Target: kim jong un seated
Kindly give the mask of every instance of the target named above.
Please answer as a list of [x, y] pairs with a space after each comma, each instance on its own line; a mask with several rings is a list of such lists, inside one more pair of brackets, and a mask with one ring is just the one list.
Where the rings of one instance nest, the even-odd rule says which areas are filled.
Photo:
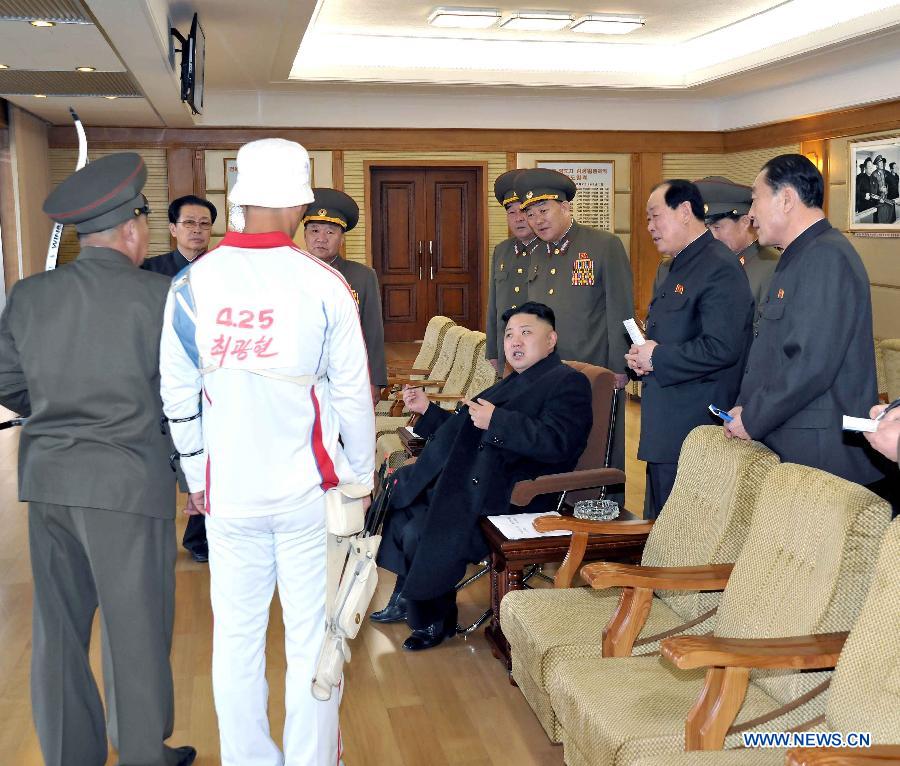
[[[592, 392], [587, 376], [562, 362], [556, 351], [557, 340], [554, 311], [545, 305], [531, 301], [505, 311], [504, 352], [513, 372], [452, 412], [430, 403], [421, 388], [406, 388], [403, 397], [409, 409], [422, 415], [414, 428], [428, 442], [416, 461], [397, 470], [378, 560], [380, 566], [397, 574], [396, 586], [385, 608], [371, 615], [374, 622], [407, 622], [412, 631], [402, 647], [412, 652], [432, 648], [456, 633], [457, 615], [455, 587], [469, 563], [483, 558], [488, 549], [479, 527], [480, 516], [508, 513], [511, 492], [515, 482], [544, 474], [571, 471], [584, 451], [592, 425]], [[541, 511], [556, 498], [540, 495], [521, 511]]]

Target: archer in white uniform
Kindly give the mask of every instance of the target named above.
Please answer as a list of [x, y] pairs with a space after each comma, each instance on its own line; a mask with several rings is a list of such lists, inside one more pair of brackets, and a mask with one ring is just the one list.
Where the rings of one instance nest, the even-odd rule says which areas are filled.
[[[220, 244], [174, 278], [167, 303], [161, 345], [161, 374], [164, 409], [190, 490], [192, 506], [207, 514], [213, 615], [213, 687], [219, 723], [222, 766], [332, 766], [340, 758], [337, 693], [327, 703], [314, 700], [309, 689], [325, 625], [326, 546], [324, 492], [340, 483], [372, 485], [374, 431], [367, 358], [356, 303], [341, 274], [295, 246], [291, 239], [310, 200], [308, 155], [300, 145], [276, 138], [248, 143], [238, 154], [238, 179], [232, 198], [245, 207], [245, 233], [229, 232]], [[288, 662], [284, 756], [270, 737], [266, 708], [265, 639], [270, 604], [276, 582], [283, 608]]]

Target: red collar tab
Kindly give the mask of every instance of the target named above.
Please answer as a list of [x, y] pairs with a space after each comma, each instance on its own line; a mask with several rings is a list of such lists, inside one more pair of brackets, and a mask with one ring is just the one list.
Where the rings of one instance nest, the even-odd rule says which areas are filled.
[[266, 249], [286, 246], [296, 248], [294, 241], [284, 233], [279, 231], [246, 234], [239, 232], [229, 231], [220, 242], [220, 246], [230, 246], [239, 248]]

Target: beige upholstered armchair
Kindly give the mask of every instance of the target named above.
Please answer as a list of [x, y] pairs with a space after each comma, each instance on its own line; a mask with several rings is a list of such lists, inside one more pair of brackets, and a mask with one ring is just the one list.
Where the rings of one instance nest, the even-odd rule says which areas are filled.
[[[552, 741], [561, 742], [561, 731], [547, 691], [547, 680], [561, 661], [577, 658], [597, 659], [604, 655], [623, 656], [655, 653], [661, 636], [710, 631], [720, 594], [713, 592], [661, 592], [640, 601], [643, 619], [628, 622], [629, 633], [602, 630], [613, 616], [633, 612], [634, 602], [620, 603], [625, 591], [568, 588], [572, 578], [563, 570], [576, 571], [568, 560], [557, 576], [557, 584], [566, 590], [536, 589], [510, 592], [501, 603], [500, 623], [512, 650], [512, 675]], [[643, 567], [674, 567], [717, 565], [727, 574], [739, 553], [749, 528], [753, 506], [765, 476], [779, 463], [776, 455], [760, 444], [725, 438], [722, 427], [702, 426], [691, 432], [681, 451], [676, 482], [666, 506], [649, 535], [642, 559]], [[577, 535], [624, 533], [622, 522], [592, 522], [573, 519], [540, 519], [541, 528], [564, 527], [574, 529], [572, 546], [578, 546]]]
[[662, 656], [679, 668], [719, 667], [737, 669], [835, 669], [827, 695], [824, 719], [812, 727], [812, 731], [840, 732], [845, 735], [854, 732], [868, 732], [872, 738], [872, 748], [817, 748], [737, 750], [718, 752], [692, 752], [644, 758], [638, 761], [639, 766], [819, 766], [884, 766], [900, 764], [900, 675], [900, 585], [897, 564], [900, 559], [900, 519], [895, 519], [885, 534], [877, 560], [875, 574], [858, 618], [848, 634], [840, 633], [768, 640], [737, 640], [711, 637], [672, 638], [663, 642]]
[[[803, 663], [783, 669], [754, 669], [691, 666], [681, 669], [658, 657], [619, 657], [600, 660], [576, 659], [560, 662], [547, 683], [550, 699], [562, 728], [567, 765], [630, 766], [649, 756], [674, 756], [688, 748], [716, 749], [737, 747], [743, 731], [783, 731], [816, 724], [826, 712], [824, 692], [832, 674], [827, 671], [798, 672]], [[813, 634], [836, 657], [837, 648], [826, 634], [849, 630], [855, 622], [871, 582], [878, 550], [890, 519], [890, 505], [862, 487], [804, 465], [783, 464], [775, 467], [764, 480], [750, 523], [750, 529], [721, 598], [712, 636], [737, 644], [741, 641]], [[596, 588], [705, 590], [724, 581], [723, 572], [695, 567], [676, 571], [599, 563], [586, 565], [581, 573]], [[679, 637], [681, 643], [706, 640], [700, 637]]]

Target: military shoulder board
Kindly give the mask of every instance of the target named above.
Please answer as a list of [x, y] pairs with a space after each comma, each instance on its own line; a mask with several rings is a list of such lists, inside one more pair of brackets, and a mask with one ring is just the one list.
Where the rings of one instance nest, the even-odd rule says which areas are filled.
[[581, 252], [573, 264], [572, 281], [572, 286], [590, 286], [595, 284], [593, 260], [589, 258], [587, 253]]

